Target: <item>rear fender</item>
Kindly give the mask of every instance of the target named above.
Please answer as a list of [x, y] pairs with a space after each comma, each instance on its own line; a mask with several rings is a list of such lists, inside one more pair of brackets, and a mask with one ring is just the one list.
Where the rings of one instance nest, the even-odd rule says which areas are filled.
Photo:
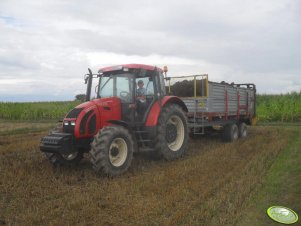
[[147, 127], [152, 126], [156, 126], [162, 108], [168, 104], [174, 104], [178, 105], [182, 108], [184, 112], [188, 112], [188, 110], [184, 102], [179, 98], [175, 96], [165, 96], [161, 101], [161, 103], [158, 101], [155, 102], [152, 107], [150, 111], [146, 121], [146, 125]]

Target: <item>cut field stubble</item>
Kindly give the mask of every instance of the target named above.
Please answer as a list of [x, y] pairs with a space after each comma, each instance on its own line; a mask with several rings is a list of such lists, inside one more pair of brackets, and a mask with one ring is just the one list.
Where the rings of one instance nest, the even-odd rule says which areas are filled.
[[58, 168], [53, 168], [38, 150], [39, 139], [47, 132], [0, 137], [0, 219], [7, 224], [18, 225], [111, 225], [233, 225], [240, 216], [247, 200], [260, 186], [263, 177], [280, 151], [284, 148], [291, 134], [291, 129], [264, 127], [255, 127], [250, 130], [249, 138], [230, 144], [222, 143], [219, 137], [204, 137], [194, 140], [190, 140], [189, 149], [185, 157], [176, 161], [168, 162], [161, 160], [154, 160], [146, 154], [137, 154], [128, 172], [118, 178], [110, 179], [96, 176], [91, 168], [89, 161], [85, 159], [79, 166], [71, 168], [64, 167]]

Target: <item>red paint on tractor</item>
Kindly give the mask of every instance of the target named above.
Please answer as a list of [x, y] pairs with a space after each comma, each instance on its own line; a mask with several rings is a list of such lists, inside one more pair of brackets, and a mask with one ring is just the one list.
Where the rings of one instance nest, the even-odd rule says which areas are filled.
[[142, 69], [149, 70], [154, 71], [152, 70], [157, 70], [161, 72], [163, 72], [163, 70], [157, 67], [148, 65], [140, 64], [123, 64], [125, 65], [121, 65], [106, 67], [99, 69], [99, 72], [103, 72], [102, 73], [111, 71], [120, 70], [124, 68], [135, 69]]
[[97, 105], [99, 111], [101, 115], [101, 119], [100, 128], [102, 128], [112, 124], [107, 122], [109, 120], [121, 120], [121, 106], [120, 99], [117, 97], [111, 97], [109, 98], [105, 98], [99, 99], [99, 101]]
[[151, 71], [153, 71], [155, 70], [163, 72], [164, 71], [160, 68], [148, 65], [142, 64], [124, 64], [115, 66], [101, 68], [97, 71], [102, 73], [112, 71], [120, 70], [124, 68], [135, 69], [143, 69]]
[[162, 104], [160, 107], [159, 101], [156, 101], [153, 105], [150, 111], [146, 122], [146, 126], [155, 126], [157, 123], [158, 117], [160, 113], [161, 109], [161, 106], [163, 106]]
[[[106, 126], [110, 125], [111, 124], [106, 121], [111, 120], [120, 120], [121, 118], [121, 110], [120, 99], [117, 97], [112, 97], [108, 98], [105, 98], [92, 100], [88, 102], [83, 103], [77, 106], [76, 108], [83, 108], [82, 112], [80, 113], [76, 119], [76, 123], [74, 129], [74, 134], [75, 138], [88, 138], [95, 135], [99, 130]], [[96, 128], [94, 133], [90, 134], [88, 131], [88, 126], [91, 119], [95, 114], [96, 122]], [[80, 133], [80, 129], [81, 123], [84, 118], [91, 110], [92, 112], [87, 119], [85, 124], [84, 125], [85, 129], [85, 133], [84, 134]], [[71, 119], [66, 119], [65, 117], [64, 121], [71, 121]]]
[[187, 108], [181, 99], [176, 96], [166, 96], [160, 101], [158, 101], [154, 103], [149, 113], [148, 117], [146, 121], [146, 126], [156, 126], [161, 110], [161, 108], [165, 106], [166, 104], [173, 103], [180, 105], [183, 109], [183, 110], [187, 112], [188, 111]]

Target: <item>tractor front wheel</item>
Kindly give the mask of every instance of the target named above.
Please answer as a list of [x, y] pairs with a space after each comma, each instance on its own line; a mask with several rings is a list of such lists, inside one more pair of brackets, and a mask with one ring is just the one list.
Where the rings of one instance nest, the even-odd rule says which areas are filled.
[[134, 143], [131, 135], [129, 131], [125, 128], [121, 126], [107, 126], [100, 131], [96, 134], [92, 143], [90, 152], [91, 156], [91, 162], [95, 171], [98, 173], [102, 173], [106, 175], [111, 177], [119, 175], [127, 171], [131, 163], [133, 156], [134, 147]]
[[163, 108], [158, 120], [157, 129], [157, 134], [155, 146], [157, 151], [167, 160], [173, 160], [183, 156], [187, 149], [188, 138], [188, 134], [187, 123], [186, 117], [182, 109], [177, 105], [171, 104], [173, 105], [168, 105]]
[[46, 152], [45, 155], [49, 162], [55, 166], [59, 166], [64, 165], [70, 166], [75, 165], [79, 163], [83, 157], [83, 152], [79, 150], [79, 151], [74, 152], [69, 154], [63, 155], [65, 154], [51, 153]]

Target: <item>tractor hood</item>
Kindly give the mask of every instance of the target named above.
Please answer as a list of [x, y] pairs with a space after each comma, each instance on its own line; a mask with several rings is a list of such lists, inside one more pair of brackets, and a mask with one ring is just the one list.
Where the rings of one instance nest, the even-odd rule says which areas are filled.
[[121, 113], [120, 99], [116, 97], [111, 97], [109, 98], [95, 99], [81, 104], [77, 106], [68, 113], [64, 119], [63, 124], [63, 132], [68, 133], [72, 133], [77, 138], [85, 138], [94, 136], [101, 128], [105, 126], [111, 124], [107, 121], [112, 120], [121, 120]]

